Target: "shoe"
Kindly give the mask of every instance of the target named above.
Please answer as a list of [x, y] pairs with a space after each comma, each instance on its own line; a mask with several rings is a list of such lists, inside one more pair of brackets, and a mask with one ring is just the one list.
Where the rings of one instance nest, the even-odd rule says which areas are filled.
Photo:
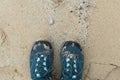
[[84, 57], [82, 53], [82, 50], [80, 46], [77, 42], [70, 41], [66, 41], [63, 46], [61, 50], [61, 59], [62, 69], [61, 76], [61, 80], [82, 80], [83, 67], [84, 63]]
[[30, 58], [30, 68], [31, 76], [31, 80], [51, 80], [52, 78], [51, 74], [52, 74], [53, 59], [53, 51], [52, 47], [50, 43], [46, 41], [39, 41], [35, 42], [31, 51]]

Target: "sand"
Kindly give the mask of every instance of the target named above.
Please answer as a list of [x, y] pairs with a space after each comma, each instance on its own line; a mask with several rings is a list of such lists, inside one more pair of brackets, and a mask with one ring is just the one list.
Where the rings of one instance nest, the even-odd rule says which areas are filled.
[[[0, 0], [0, 80], [30, 80], [29, 58], [31, 49], [34, 42], [38, 40], [48, 40], [52, 45], [54, 49], [54, 69], [53, 74], [54, 80], [59, 80], [61, 68], [60, 59], [60, 48], [63, 42], [69, 40], [73, 40], [78, 42], [81, 44], [85, 58], [84, 72], [83, 76], [83, 80], [119, 80], [120, 68], [120, 58], [119, 50], [120, 44], [119, 45], [120, 40], [119, 38], [120, 28], [120, 23], [119, 25], [120, 17], [120, 7], [119, 9], [120, 1], [118, 0], [108, 0], [110, 1], [104, 0], [93, 0], [87, 3], [87, 2], [83, 4], [83, 0]], [[82, 8], [81, 10], [81, 6], [82, 4]]]

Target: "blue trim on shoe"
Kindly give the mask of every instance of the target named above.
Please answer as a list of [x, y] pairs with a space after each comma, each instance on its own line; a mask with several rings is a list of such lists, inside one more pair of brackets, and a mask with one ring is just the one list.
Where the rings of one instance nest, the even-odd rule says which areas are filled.
[[36, 42], [35, 42], [31, 51], [30, 58], [30, 68], [31, 76], [31, 80], [51, 80], [52, 71], [53, 59], [53, 50], [51, 44], [47, 41], [38, 41]]
[[80, 46], [77, 42], [70, 41], [66, 41], [68, 42], [65, 42], [62, 48], [61, 53], [61, 61], [62, 67], [61, 80], [82, 80], [83, 67], [84, 63], [84, 57], [82, 53], [82, 50]]

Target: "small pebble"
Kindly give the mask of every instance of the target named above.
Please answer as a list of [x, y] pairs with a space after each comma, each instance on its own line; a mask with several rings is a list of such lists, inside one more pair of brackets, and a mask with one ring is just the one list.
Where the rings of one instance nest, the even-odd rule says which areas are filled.
[[71, 9], [70, 13], [74, 12], [72, 11]]
[[83, 8], [83, 4], [80, 4], [78, 8], [80, 10], [84, 9]]
[[53, 25], [55, 21], [53, 20], [55, 19], [51, 18], [48, 20], [50, 25]]

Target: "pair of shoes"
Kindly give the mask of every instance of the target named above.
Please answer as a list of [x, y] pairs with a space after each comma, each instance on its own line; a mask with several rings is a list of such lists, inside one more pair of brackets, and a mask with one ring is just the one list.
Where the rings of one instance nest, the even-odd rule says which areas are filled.
[[[36, 42], [35, 42], [31, 51], [30, 58], [30, 68], [31, 76], [31, 80], [52, 80], [53, 63], [53, 55], [54, 57], [53, 52], [54, 52], [51, 45], [48, 41], [38, 41]], [[82, 50], [80, 46], [77, 42], [70, 41], [66, 41], [62, 47], [60, 56], [61, 56], [62, 71], [61, 74], [61, 80], [82, 80], [83, 67], [84, 63], [84, 56], [82, 54]]]

